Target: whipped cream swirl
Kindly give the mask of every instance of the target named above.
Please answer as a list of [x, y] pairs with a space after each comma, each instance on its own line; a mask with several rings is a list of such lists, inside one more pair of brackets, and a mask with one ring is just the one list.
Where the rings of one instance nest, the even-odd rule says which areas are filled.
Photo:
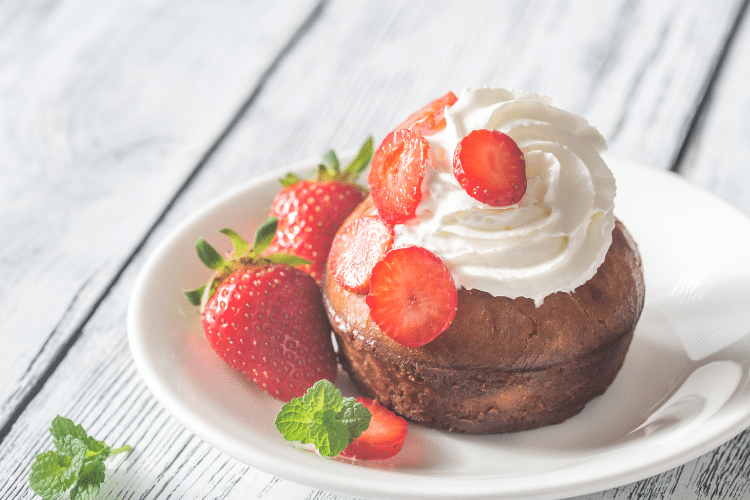
[[[451, 271], [458, 287], [483, 290], [497, 296], [532, 298], [539, 307], [546, 296], [559, 291], [570, 292], [591, 278], [603, 261], [610, 245], [614, 223], [615, 180], [600, 154], [607, 148], [603, 137], [583, 119], [576, 115], [551, 106], [548, 98], [531, 93], [489, 88], [465, 89], [455, 104], [446, 110], [447, 128], [427, 138], [434, 156], [432, 164], [427, 170], [422, 186], [422, 198], [414, 218], [396, 227], [395, 246], [419, 245], [441, 257]], [[463, 137], [474, 129], [495, 129], [512, 137], [524, 154], [528, 183], [526, 193], [517, 204], [506, 207], [492, 207], [474, 199], [465, 192], [454, 177], [452, 163], [455, 148]]]

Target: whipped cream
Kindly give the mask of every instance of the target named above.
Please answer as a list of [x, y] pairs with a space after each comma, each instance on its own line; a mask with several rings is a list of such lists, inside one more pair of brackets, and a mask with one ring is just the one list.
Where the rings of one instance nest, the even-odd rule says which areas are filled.
[[[413, 219], [396, 226], [394, 247], [419, 245], [438, 255], [450, 269], [457, 286], [483, 290], [497, 296], [532, 298], [539, 307], [546, 296], [558, 291], [569, 292], [590, 279], [603, 261], [610, 245], [615, 221], [613, 213], [615, 182], [612, 174], [600, 155], [606, 148], [605, 140], [588, 122], [576, 115], [551, 106], [550, 99], [532, 93], [489, 88], [465, 89], [456, 103], [445, 111], [447, 126], [439, 132], [427, 137], [434, 157], [422, 183], [422, 199]], [[528, 183], [526, 193], [517, 204], [506, 207], [492, 207], [469, 196], [454, 178], [452, 163], [455, 148], [463, 137], [474, 129], [495, 129], [512, 137], [524, 154]]]

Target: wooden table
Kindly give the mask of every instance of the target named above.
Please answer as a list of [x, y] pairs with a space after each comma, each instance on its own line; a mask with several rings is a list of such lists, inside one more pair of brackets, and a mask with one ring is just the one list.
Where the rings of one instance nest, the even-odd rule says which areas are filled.
[[[557, 105], [583, 115], [607, 137], [611, 155], [676, 172], [750, 214], [750, 19], [747, 0], [618, 1], [406, 1], [288, 0], [284, 2], [167, 0], [59, 0], [55, 2], [6, 0], [0, 4], [0, 381], [0, 495], [4, 499], [33, 498], [28, 486], [29, 465], [37, 454], [51, 447], [48, 425], [56, 414], [66, 415], [109, 444], [132, 444], [134, 451], [113, 461], [100, 498], [184, 498], [345, 499], [341, 494], [319, 492], [247, 467], [201, 441], [162, 408], [141, 379], [129, 351], [125, 318], [133, 282], [156, 245], [198, 207], [240, 182], [332, 148], [355, 149], [368, 133], [379, 139], [407, 114], [446, 90], [485, 85], [525, 89], [553, 96]], [[743, 498], [750, 496], [749, 433], [745, 432], [696, 460], [651, 478], [584, 497], [588, 499]]]

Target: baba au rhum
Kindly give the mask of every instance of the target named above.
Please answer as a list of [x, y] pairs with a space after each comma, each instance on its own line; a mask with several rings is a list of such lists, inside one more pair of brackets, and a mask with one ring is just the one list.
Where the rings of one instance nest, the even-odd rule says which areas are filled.
[[[430, 104], [405, 125], [425, 141], [430, 153], [423, 163], [413, 214], [393, 223], [392, 250], [418, 245], [441, 259], [455, 284], [457, 303], [447, 327], [422, 346], [408, 347], [399, 342], [368, 299], [370, 293], [339, 283], [329, 264], [323, 286], [326, 308], [337, 340], [340, 362], [360, 391], [408, 419], [435, 428], [472, 433], [514, 432], [559, 423], [580, 412], [587, 403], [608, 389], [623, 364], [643, 307], [645, 290], [641, 260], [635, 241], [614, 214], [615, 180], [600, 155], [606, 146], [600, 134], [580, 117], [552, 106], [547, 98], [530, 93], [486, 88], [465, 90], [459, 97]], [[463, 186], [454, 168], [459, 156], [470, 161], [468, 136], [477, 130], [488, 130], [505, 140], [509, 137], [522, 153], [527, 183], [519, 201], [501, 207], [486, 203]], [[341, 232], [356, 219], [380, 216], [379, 185], [342, 226]], [[382, 169], [376, 153], [372, 169]]]

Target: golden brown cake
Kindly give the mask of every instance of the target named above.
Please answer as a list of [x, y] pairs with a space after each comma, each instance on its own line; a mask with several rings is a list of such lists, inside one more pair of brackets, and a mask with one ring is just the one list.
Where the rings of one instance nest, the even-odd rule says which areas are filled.
[[[484, 291], [460, 289], [457, 314], [450, 327], [433, 341], [420, 348], [403, 347], [382, 333], [370, 317], [364, 295], [343, 290], [327, 272], [323, 289], [327, 309], [337, 340], [340, 362], [362, 393], [380, 402], [411, 421], [446, 430], [473, 433], [495, 433], [525, 430], [561, 422], [581, 411], [590, 400], [602, 394], [614, 379], [624, 360], [643, 306], [645, 288], [638, 249], [624, 226], [618, 220], [606, 259], [592, 279], [571, 293], [559, 292], [548, 296], [538, 308], [532, 299], [495, 297]], [[351, 219], [373, 212], [372, 200], [368, 199], [351, 215]]]
[[[640, 254], [631, 236], [614, 214], [615, 179], [600, 154], [607, 147], [601, 135], [581, 117], [552, 106], [549, 98], [525, 92], [483, 88], [464, 90], [458, 98], [450, 92], [421, 109], [387, 137], [375, 153], [368, 179], [372, 193], [350, 216], [336, 237], [323, 285], [324, 299], [337, 341], [340, 362], [362, 392], [410, 420], [445, 430], [473, 433], [515, 432], [558, 423], [580, 412], [589, 401], [606, 391], [622, 366], [643, 307], [645, 290]], [[393, 232], [357, 233], [375, 218]], [[420, 256], [433, 263], [427, 272]]]

